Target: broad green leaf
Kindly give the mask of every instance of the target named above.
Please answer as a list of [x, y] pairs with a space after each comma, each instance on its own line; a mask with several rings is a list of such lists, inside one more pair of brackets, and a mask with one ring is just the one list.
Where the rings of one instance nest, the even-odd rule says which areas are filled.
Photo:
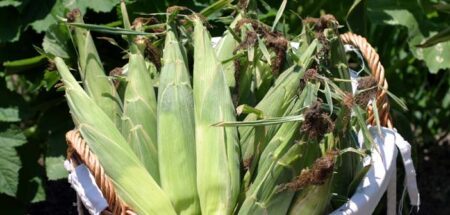
[[[69, 110], [65, 103], [58, 103], [61, 101], [54, 101], [49, 109], [42, 113], [37, 123], [37, 127], [42, 131], [46, 139], [45, 143], [46, 147], [45, 156], [45, 169], [46, 175], [49, 180], [56, 180], [66, 178], [68, 174], [67, 170], [64, 167], [64, 162], [67, 152], [67, 144], [64, 144], [66, 141], [65, 135], [67, 131], [71, 130], [75, 127], [72, 121], [71, 116], [67, 114]], [[59, 77], [58, 71], [54, 71], [55, 74]]]
[[91, 9], [96, 12], [108, 12], [112, 10], [120, 1], [121, 0], [98, 0], [94, 1], [88, 0], [80, 0], [74, 1], [68, 0], [64, 0], [64, 3], [67, 8], [72, 9], [78, 8], [83, 14], [85, 13], [87, 8]]
[[58, 82], [60, 78], [58, 73], [54, 71], [45, 71], [44, 76], [44, 77], [41, 82], [41, 85], [48, 91], [49, 91], [54, 87], [57, 82], [58, 84]]
[[26, 143], [26, 139], [24, 135], [19, 131], [14, 129], [4, 131], [0, 131], [0, 193], [15, 197], [17, 192], [17, 188], [19, 180], [19, 171], [21, 167], [21, 161], [17, 153], [15, 148], [22, 145]]
[[[44, 201], [46, 200], [45, 183], [41, 177], [36, 177], [38, 176], [34, 177], [30, 180], [30, 183], [34, 185], [35, 188], [36, 186], [36, 191], [32, 191], [35, 192], [33, 199], [31, 199], [31, 203], [35, 203]], [[66, 172], [68, 171], [64, 169]]]
[[42, 45], [43, 48], [46, 53], [66, 59], [71, 58], [73, 55], [73, 45], [68, 31], [68, 27], [65, 25], [60, 24], [56, 24], [51, 26], [50, 26], [47, 32], [44, 37]]
[[427, 37], [435, 35], [439, 32], [435, 30], [435, 26], [429, 25], [421, 8], [417, 3], [403, 0], [396, 2], [383, 0], [379, 1], [368, 1], [368, 15], [370, 19], [374, 24], [378, 24], [400, 26], [406, 27], [408, 31], [408, 41], [409, 47], [416, 58], [424, 61], [429, 69], [430, 73], [436, 73], [441, 69], [450, 68], [450, 45], [450, 41], [439, 43], [431, 47], [425, 48], [416, 47], [417, 45], [425, 42]]
[[0, 7], [12, 6], [15, 7], [19, 6], [23, 3], [21, 1], [17, 0], [3, 0], [1, 1], [0, 2]]
[[49, 180], [56, 180], [66, 178], [68, 174], [63, 164], [64, 164], [65, 156], [60, 156], [56, 157], [47, 157], [45, 160], [45, 162], [46, 174]]
[[16, 122], [20, 121], [19, 112], [18, 107], [10, 107], [6, 108], [0, 107], [0, 122]]
[[18, 40], [22, 29], [22, 24], [20, 20], [20, 13], [16, 10], [14, 8], [8, 7], [0, 7], [0, 43], [10, 42], [14, 42]]
[[445, 42], [450, 40], [450, 27], [447, 28], [429, 38], [424, 42], [418, 45], [417, 46], [417, 47], [424, 48], [430, 47], [435, 45], [439, 43]]
[[[31, 6], [28, 10], [28, 12], [35, 12], [33, 11], [37, 10], [35, 9], [46, 12], [41, 15], [43, 17], [36, 17], [36, 20], [34, 21], [30, 24], [33, 29], [37, 32], [40, 33], [44, 32], [48, 32], [50, 26], [57, 24], [60, 18], [60, 17], [64, 17], [65, 8], [63, 3], [61, 2], [66, 0], [45, 0], [43, 1], [31, 1], [34, 2], [40, 3], [39, 4]], [[38, 7], [36, 8], [31, 8], [33, 7]]]

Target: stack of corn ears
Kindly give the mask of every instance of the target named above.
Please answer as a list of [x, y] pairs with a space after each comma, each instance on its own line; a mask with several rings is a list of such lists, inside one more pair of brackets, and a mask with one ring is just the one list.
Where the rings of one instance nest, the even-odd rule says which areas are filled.
[[[182, 16], [179, 7], [168, 10], [164, 34], [154, 35], [144, 32], [142, 23], [131, 27], [122, 2], [125, 28], [120, 30], [129, 43], [127, 73], [124, 77], [126, 83], [123, 95], [119, 94], [111, 78], [106, 75], [91, 36], [89, 26], [84, 25], [80, 12], [72, 11], [72, 31], [78, 54], [80, 84], [60, 57], [54, 59], [65, 88], [67, 100], [76, 126], [112, 181], [120, 198], [139, 214], [323, 214], [342, 205], [354, 190], [366, 168], [361, 168], [361, 159], [371, 147], [372, 138], [366, 129], [364, 110], [368, 103], [354, 102], [373, 98], [377, 85], [357, 88], [367, 99], [358, 99], [358, 95], [352, 95], [347, 72], [347, 60], [337, 32], [337, 22], [329, 16], [310, 20], [303, 25], [303, 33], [295, 40], [301, 44], [298, 49], [291, 48], [285, 36], [248, 17], [245, 12], [239, 12], [217, 46], [212, 47], [210, 35], [200, 15]], [[162, 65], [160, 69], [145, 57], [146, 44], [151, 43], [148, 35], [161, 41]], [[366, 144], [365, 149], [359, 149], [355, 135], [357, 130], [362, 130]], [[151, 74], [158, 74], [158, 85]], [[178, 22], [181, 16], [185, 22]]]

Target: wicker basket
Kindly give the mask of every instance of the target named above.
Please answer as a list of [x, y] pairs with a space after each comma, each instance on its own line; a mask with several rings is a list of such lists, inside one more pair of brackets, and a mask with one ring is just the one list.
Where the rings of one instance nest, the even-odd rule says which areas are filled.
[[[67, 157], [76, 166], [83, 162], [93, 175], [97, 184], [108, 203], [109, 207], [102, 214], [135, 214], [118, 196], [110, 179], [106, 176], [102, 167], [97, 159], [96, 155], [90, 151], [89, 147], [80, 135], [79, 131], [74, 130], [67, 132], [66, 137], [68, 146]], [[389, 128], [393, 128], [393, 126], [389, 112], [389, 106], [387, 94], [388, 84], [385, 78], [385, 71], [379, 60], [379, 56], [373, 47], [368, 43], [366, 39], [358, 35], [351, 33], [346, 33], [341, 35], [341, 39], [344, 44], [352, 45], [359, 49], [366, 61], [372, 74], [382, 88], [378, 88], [376, 99], [376, 104], [378, 109], [381, 125]], [[368, 120], [368, 124], [375, 125], [375, 120], [374, 115], [371, 107], [369, 106], [367, 111], [369, 115]]]

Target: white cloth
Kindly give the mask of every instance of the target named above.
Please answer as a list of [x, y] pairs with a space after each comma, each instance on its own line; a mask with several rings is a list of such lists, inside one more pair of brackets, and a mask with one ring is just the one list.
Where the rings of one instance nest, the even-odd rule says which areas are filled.
[[83, 204], [89, 212], [91, 214], [98, 215], [109, 206], [106, 200], [103, 196], [100, 190], [96, 184], [93, 176], [88, 169], [84, 164], [79, 165], [74, 169], [70, 161], [65, 160], [65, 167], [70, 173], [68, 177], [68, 180], [72, 187], [75, 189]]
[[[365, 178], [363, 178], [356, 191], [349, 201], [338, 209], [331, 213], [334, 215], [360, 215], [371, 214], [374, 210], [387, 188], [392, 179], [396, 176], [396, 166], [397, 146], [399, 148], [403, 158], [405, 166], [408, 193], [411, 201], [411, 205], [418, 207], [420, 203], [419, 194], [417, 187], [414, 167], [412, 163], [410, 151], [410, 145], [395, 130], [382, 127], [381, 130], [381, 137], [376, 127], [369, 127], [369, 130], [374, 138], [375, 143], [378, 147], [378, 149], [373, 149], [370, 158], [364, 161], [364, 165], [372, 164]], [[362, 138], [360, 134], [359, 136], [360, 145], [362, 142]]]

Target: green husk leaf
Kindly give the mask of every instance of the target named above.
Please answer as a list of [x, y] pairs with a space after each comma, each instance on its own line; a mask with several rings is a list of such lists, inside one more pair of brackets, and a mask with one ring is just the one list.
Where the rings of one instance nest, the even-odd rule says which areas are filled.
[[[273, 87], [269, 90], [261, 101], [257, 104], [255, 108], [263, 111], [266, 117], [280, 117], [286, 110], [292, 100], [297, 93], [301, 78], [311, 62], [311, 59], [317, 47], [317, 40], [314, 40], [301, 57], [303, 66], [299, 69], [294, 66], [292, 66], [282, 73], [280, 75], [276, 80]], [[243, 160], [251, 158], [254, 150], [254, 127], [240, 127], [239, 130], [240, 135], [241, 155]], [[254, 114], [249, 114], [243, 121], [254, 121], [258, 117]], [[275, 133], [274, 131], [270, 132], [270, 129], [275, 127], [268, 127], [269, 130], [267, 138], [270, 140]]]
[[[74, 33], [74, 38], [78, 47], [79, 63], [79, 70], [83, 83], [84, 88], [88, 94], [115, 123], [117, 127], [120, 127], [121, 121], [121, 114], [122, 110], [120, 98], [112, 82], [105, 74], [104, 69], [92, 38], [90, 32], [85, 29], [79, 28], [75, 28]], [[78, 22], [83, 23], [83, 19], [79, 13], [75, 20]]]
[[248, 126], [262, 126], [280, 124], [288, 122], [299, 121], [303, 121], [304, 119], [303, 115], [297, 115], [293, 116], [288, 116], [271, 118], [259, 120], [251, 121], [227, 121], [214, 124], [212, 125], [215, 126], [231, 127]]
[[369, 171], [371, 167], [370, 163], [369, 165], [363, 167], [358, 171], [348, 187], [347, 197], [348, 196], [350, 196], [356, 191], [357, 187], [360, 183], [362, 179], [366, 176], [368, 171]]
[[373, 101], [372, 106], [373, 111], [376, 124], [378, 133], [381, 137], [381, 125], [379, 115], [377, 104], [376, 98], [375, 98], [371, 101]]
[[329, 201], [328, 200], [331, 196], [330, 190], [331, 180], [329, 179], [322, 185], [312, 185], [306, 188], [297, 194], [293, 202], [289, 211], [289, 215], [298, 215], [302, 214], [315, 215], [319, 215], [324, 214]]
[[[156, 121], [157, 107], [156, 96], [152, 86], [153, 81], [147, 68], [146, 62], [142, 52], [144, 44], [141, 44], [137, 37], [129, 36], [130, 48], [127, 78], [127, 83], [124, 96], [124, 109], [122, 119], [122, 133], [134, 152], [142, 163], [158, 184], [160, 183], [158, 160], [157, 137], [157, 126]], [[124, 16], [124, 23], [126, 28], [130, 27], [126, 10], [122, 2], [122, 8]], [[154, 67], [149, 67], [154, 69]]]
[[328, 83], [325, 81], [324, 83], [325, 87], [324, 85], [325, 91], [325, 95], [327, 103], [329, 106], [330, 110], [330, 114], [334, 113], [333, 112], [333, 107], [332, 94]]
[[202, 214], [231, 214], [236, 204], [240, 188], [240, 170], [238, 137], [236, 128], [232, 127], [213, 127], [212, 124], [222, 121], [235, 121], [235, 114], [233, 105], [222, 65], [211, 46], [210, 37], [199, 17], [194, 17], [194, 79], [193, 77], [194, 89], [195, 120], [197, 155], [197, 184], [199, 195]]
[[199, 198], [197, 193], [196, 170], [196, 158], [194, 108], [193, 96], [188, 69], [185, 60], [184, 48], [177, 38], [176, 33], [176, 28], [169, 23], [167, 29], [163, 60], [164, 64], [161, 71], [159, 88], [158, 103], [158, 151], [161, 182], [162, 189], [167, 193], [178, 214], [200, 214], [200, 207]]
[[272, 26], [271, 31], [274, 31], [281, 17], [284, 13], [285, 8], [287, 4], [287, 0], [283, 0], [283, 1], [280, 6], [279, 10], [278, 10], [274, 21]]
[[[309, 162], [311, 156], [314, 158], [318, 148], [318, 144], [310, 144], [303, 142], [294, 144], [294, 140], [299, 136], [299, 126], [301, 122], [296, 121], [282, 124], [276, 134], [270, 140], [261, 155], [261, 159], [253, 162], [259, 162], [256, 176], [249, 190], [246, 194], [246, 198], [238, 214], [259, 214], [266, 213], [270, 214], [275, 213], [285, 214], [289, 207], [289, 204], [280, 204], [280, 202], [289, 203], [293, 196], [293, 192], [278, 192], [278, 185], [290, 181], [301, 168]], [[292, 102], [296, 103], [288, 111], [287, 115], [297, 115], [302, 108], [311, 104], [307, 97], [311, 94], [317, 96], [318, 88], [309, 82], [306, 87], [298, 99]]]
[[234, 34], [232, 30], [240, 19], [242, 19], [242, 15], [240, 14], [239, 14], [230, 25], [228, 30], [226, 31], [225, 32], [222, 38], [219, 42], [215, 48], [216, 54], [217, 54], [217, 58], [221, 61], [226, 61], [228, 62], [223, 63], [223, 68], [228, 86], [232, 88], [236, 87], [235, 72], [235, 67], [233, 61], [228, 61], [229, 59], [233, 58], [234, 54], [233, 52], [238, 45], [238, 43], [234, 37], [233, 34]]

